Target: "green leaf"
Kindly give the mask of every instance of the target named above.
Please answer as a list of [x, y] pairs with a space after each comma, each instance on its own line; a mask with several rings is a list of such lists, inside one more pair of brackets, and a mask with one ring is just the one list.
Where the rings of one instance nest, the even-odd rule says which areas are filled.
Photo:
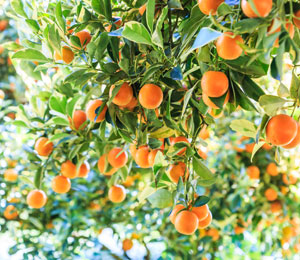
[[184, 101], [182, 109], [182, 113], [181, 116], [183, 117], [184, 114], [187, 106], [193, 93], [194, 89], [196, 85], [195, 86], [187, 91], [184, 96]]
[[143, 202], [143, 201], [154, 193], [155, 193], [156, 189], [149, 186], [142, 190], [142, 192], [138, 195], [138, 199], [140, 203]]
[[31, 28], [34, 33], [38, 33], [38, 32], [40, 29], [39, 25], [36, 20], [30, 19], [26, 19], [25, 21], [30, 28]]
[[294, 69], [292, 72], [292, 77], [290, 89], [290, 96], [295, 99], [299, 99], [300, 95], [300, 81], [298, 76], [296, 74]]
[[209, 180], [215, 178], [215, 175], [202, 163], [200, 159], [199, 159], [195, 156], [193, 156], [193, 160], [192, 162], [193, 168], [197, 175], [200, 176], [201, 180]]
[[49, 105], [51, 109], [58, 112], [62, 114], [65, 114], [65, 106], [64, 108], [62, 102], [60, 102], [60, 100], [54, 96], [51, 96], [49, 101]]
[[152, 42], [158, 46], [162, 48], [163, 48], [164, 44], [164, 42], [161, 30], [162, 28], [163, 23], [166, 18], [168, 12], [168, 8], [167, 6], [162, 9], [162, 12], [157, 22], [155, 30], [153, 34], [152, 35]]
[[259, 18], [252, 18], [250, 19], [244, 19], [239, 21], [234, 24], [234, 32], [237, 34], [251, 33], [255, 31], [263, 22], [263, 19]]
[[244, 136], [255, 138], [256, 136], [256, 129], [255, 124], [247, 120], [243, 119], [236, 119], [231, 122], [230, 127], [232, 130], [237, 132], [243, 135]]
[[151, 33], [153, 32], [153, 23], [155, 11], [155, 0], [148, 0], [146, 10], [146, 19], [148, 27]]
[[18, 44], [14, 41], [7, 41], [1, 44], [3, 48], [8, 50], [10, 51], [14, 51], [19, 50], [25, 47], [22, 47], [24, 46]]
[[179, 9], [183, 10], [183, 8], [181, 4], [180, 0], [168, 0], [168, 7], [171, 9]]
[[73, 113], [75, 109], [75, 107], [78, 102], [82, 96], [80, 95], [78, 95], [71, 99], [72, 100], [68, 102], [67, 105], [66, 110], [68, 115], [71, 117], [73, 116]]
[[54, 124], [55, 125], [68, 126], [70, 125], [69, 121], [67, 119], [59, 117], [54, 117], [52, 118], [48, 121], [47, 121], [46, 125], [50, 125]]
[[262, 142], [255, 143], [251, 156], [251, 163], [252, 161], [254, 156], [257, 152], [265, 143], [264, 141], [260, 141]]
[[196, 200], [195, 201], [193, 206], [196, 207], [200, 207], [208, 203], [210, 199], [209, 197], [203, 196], [198, 196]]
[[280, 84], [277, 90], [277, 92], [278, 96], [287, 98], [288, 96], [289, 98], [290, 93], [288, 88], [281, 82], [280, 83]]
[[172, 193], [169, 191], [165, 189], [160, 189], [158, 190], [147, 198], [150, 203], [151, 203], [152, 207], [159, 208], [163, 208], [170, 207], [172, 204]]
[[43, 169], [41, 166], [36, 172], [34, 178], [34, 184], [37, 189], [40, 189], [41, 187], [41, 182], [43, 178]]
[[63, 16], [62, 11], [61, 2], [60, 2], [58, 3], [57, 4], [55, 10], [56, 19], [61, 30], [65, 33], [66, 33], [66, 22]]
[[259, 103], [262, 108], [263, 108], [267, 115], [272, 116], [274, 116], [278, 110], [282, 108], [287, 101], [284, 99], [280, 97], [271, 95], [264, 95], [259, 98]]
[[25, 18], [29, 18], [28, 17], [25, 11], [24, 10], [23, 2], [19, 0], [11, 0], [10, 3], [13, 10], [19, 15]]
[[39, 51], [34, 49], [24, 49], [26, 50], [21, 50], [12, 55], [11, 59], [20, 59], [30, 61], [46, 62], [50, 61]]
[[152, 42], [151, 37], [149, 33], [143, 24], [134, 21], [130, 21], [125, 24], [125, 27], [121, 35], [131, 41], [138, 43], [146, 44], [148, 45], [152, 45]]
[[175, 130], [170, 128], [166, 126], [164, 126], [159, 129], [151, 133], [150, 132], [150, 137], [157, 138], [167, 138], [173, 136], [175, 134]]

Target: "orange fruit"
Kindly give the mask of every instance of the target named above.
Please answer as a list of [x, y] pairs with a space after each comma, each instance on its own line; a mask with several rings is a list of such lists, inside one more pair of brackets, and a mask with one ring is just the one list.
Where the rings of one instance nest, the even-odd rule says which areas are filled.
[[3, 213], [3, 216], [8, 220], [12, 220], [17, 218], [18, 217], [18, 213], [16, 208], [14, 208], [16, 207], [12, 205], [8, 205], [5, 209]]
[[[291, 39], [293, 39], [295, 31], [294, 28], [293, 24], [287, 19], [286, 20], [285, 27], [288, 32]], [[279, 27], [275, 30], [273, 30], [273, 27], [272, 29], [274, 23], [274, 19], [271, 24], [268, 28], [268, 32], [271, 31], [272, 31], [272, 34], [278, 32], [282, 31], [281, 30], [281, 26]], [[277, 38], [274, 43], [274, 47], [279, 47], [279, 38]]]
[[123, 181], [123, 185], [126, 187], [129, 187], [133, 185], [134, 183], [134, 178], [131, 176], [127, 176], [124, 182]]
[[176, 205], [169, 216], [169, 218], [172, 224], [175, 224], [175, 219], [179, 211], [180, 211], [185, 208], [182, 204], [177, 204], [179, 205]]
[[217, 11], [218, 8], [220, 4], [224, 2], [224, 0], [198, 0], [198, 5], [202, 13], [209, 15], [211, 13], [212, 15], [216, 15]]
[[274, 201], [276, 202], [272, 202], [270, 205], [270, 208], [272, 213], [276, 213], [281, 212], [282, 208], [282, 206], [280, 202], [278, 201]]
[[268, 142], [269, 142], [274, 145], [279, 146], [286, 145], [292, 142], [292, 140], [296, 137], [298, 129], [298, 123], [291, 117], [287, 115], [281, 114], [275, 116], [271, 118], [267, 124], [266, 129], [266, 134]]
[[134, 97], [133, 96], [131, 100], [127, 105], [123, 106], [119, 106], [121, 110], [122, 109], [123, 111], [123, 109], [127, 109], [131, 111], [135, 110], [134, 109], [138, 104], [138, 100]]
[[250, 18], [255, 18], [261, 16], [259, 17], [264, 17], [268, 16], [272, 9], [272, 0], [253, 0], [253, 2], [255, 6], [258, 13], [258, 14], [253, 10], [248, 0], [242, 0], [241, 5], [242, 10], [245, 15]]
[[136, 153], [137, 152], [136, 145], [134, 144], [130, 144], [129, 149], [131, 154], [134, 159], [135, 159]]
[[212, 238], [213, 241], [217, 241], [220, 237], [219, 231], [218, 230], [214, 228], [210, 228], [207, 232], [207, 236], [213, 237]]
[[[114, 23], [116, 25], [117, 29], [122, 25], [122, 19], [119, 17], [113, 17]], [[104, 25], [105, 30], [108, 32], [109, 32], [111, 31], [112, 25], [108, 23]]]
[[175, 164], [173, 164], [170, 166], [170, 170], [169, 172], [170, 178], [174, 183], [178, 183], [180, 177], [182, 177], [182, 179], [185, 175], [185, 179], [184, 177], [183, 181], [187, 180], [189, 175], [189, 171], [184, 162], [179, 162]]
[[196, 231], [198, 226], [198, 221], [199, 223], [197, 216], [193, 212], [186, 210], [182, 210], [184, 211], [179, 212], [175, 218], [175, 224], [174, 222], [175, 228], [179, 233], [186, 235], [191, 235]]
[[205, 127], [204, 127], [200, 130], [199, 137], [204, 140], [208, 139], [210, 135], [208, 130], [206, 125]]
[[37, 153], [41, 156], [48, 156], [52, 153], [53, 149], [53, 143], [49, 141], [49, 139], [45, 137], [41, 137], [36, 140], [35, 147], [34, 147]]
[[62, 162], [61, 169], [61, 174], [66, 177], [71, 179], [76, 178], [78, 174], [76, 169], [76, 165], [74, 164], [69, 160], [68, 160], [63, 163]]
[[272, 188], [268, 188], [265, 192], [265, 197], [266, 197], [268, 201], [272, 201], [276, 200], [278, 196], [277, 192], [273, 189]]
[[237, 35], [234, 38], [233, 35], [235, 35], [231, 32], [226, 32], [216, 40], [216, 47], [218, 55], [222, 58], [226, 60], [232, 60], [236, 59], [242, 55], [243, 50], [238, 43], [244, 44], [244, 41], [241, 36]]
[[71, 129], [82, 130], [86, 127], [86, 125], [87, 117], [85, 112], [81, 110], [78, 110], [74, 111], [72, 119], [70, 117], [69, 120]]
[[78, 176], [76, 177], [80, 177], [85, 178], [87, 177], [90, 170], [90, 166], [89, 166], [88, 162], [83, 162], [85, 163], [82, 163], [78, 171]]
[[[180, 137], [171, 137], [169, 138], [170, 142], [170, 145], [173, 146], [178, 142], [184, 142], [189, 143], [188, 139], [187, 138], [183, 136], [178, 136]], [[186, 149], [186, 148], [187, 147], [183, 148], [176, 154], [179, 155], [183, 155], [185, 153]]]
[[61, 60], [65, 62], [66, 64], [70, 64], [73, 61], [74, 57], [74, 52], [67, 46], [63, 46], [61, 49], [61, 54], [56, 52], [54, 53], [54, 57], [55, 61], [57, 61]]
[[139, 14], [142, 16], [146, 10], [146, 8], [147, 4], [142, 5], [139, 9]]
[[272, 162], [273, 163], [269, 163], [266, 170], [269, 175], [273, 176], [277, 176], [279, 173], [277, 167], [277, 165], [276, 164]]
[[54, 177], [51, 183], [51, 186], [54, 192], [59, 193], [61, 194], [66, 193], [70, 190], [71, 186], [71, 182], [69, 178], [68, 178], [64, 176], [61, 175]]
[[71, 26], [71, 22], [72, 21], [68, 20], [66, 22], [67, 26], [68, 24], [67, 29], [69, 34], [72, 34], [74, 30], [73, 29], [69, 29], [71, 28], [70, 24]]
[[283, 235], [284, 240], [285, 239], [288, 239], [292, 237], [293, 232], [292, 227], [288, 226], [286, 227], [284, 227], [282, 231]]
[[126, 165], [128, 159], [127, 152], [123, 151], [122, 148], [120, 148], [116, 147], [116, 148], [111, 149], [108, 154], [108, 161], [112, 167], [117, 168], [121, 168]]
[[267, 143], [266, 143], [265, 144], [264, 143], [262, 147], [264, 150], [268, 150], [267, 151], [272, 149], [273, 147]]
[[4, 173], [4, 179], [9, 182], [15, 182], [17, 180], [18, 176], [18, 174], [16, 170], [14, 169], [13, 169], [9, 168], [11, 169], [6, 169]]
[[105, 115], [107, 110], [107, 106], [106, 104], [100, 114], [98, 114], [98, 110], [99, 110], [103, 102], [102, 101], [98, 99], [99, 100], [95, 100], [91, 101], [87, 104], [86, 111], [87, 117], [90, 121], [98, 123], [98, 122], [102, 122], [105, 118]]
[[99, 159], [97, 164], [99, 172], [103, 174], [104, 175], [110, 176], [114, 174], [118, 169], [116, 168], [112, 168], [107, 172], [105, 172], [105, 166], [107, 158], [107, 154], [103, 154], [105, 155], [102, 155]]
[[298, 122], [298, 127], [296, 135], [294, 139], [292, 139], [292, 141], [288, 144], [283, 146], [283, 148], [287, 149], [291, 149], [297, 147], [299, 145], [300, 141], [300, 125]]
[[212, 215], [210, 211], [209, 210], [207, 217], [204, 219], [200, 221], [199, 220], [198, 228], [203, 229], [207, 227], [211, 224], [212, 220]]
[[4, 48], [1, 44], [0, 46], [0, 56], [4, 51], [5, 49]]
[[280, 190], [283, 195], [285, 195], [289, 192], [289, 188], [284, 186], [280, 186]]
[[159, 150], [160, 149], [153, 149], [155, 150], [151, 150], [148, 155], [148, 160], [150, 167], [153, 167], [154, 165], [156, 155]]
[[1, 32], [5, 30], [6, 29], [8, 25], [8, 21], [6, 20], [1, 20], [0, 23], [0, 30]]
[[295, 17], [293, 19], [294, 24], [299, 30], [300, 28], [300, 10], [299, 10], [295, 13], [294, 14]]
[[207, 154], [200, 148], [199, 147], [198, 152], [199, 156], [203, 159], [206, 160], [207, 158]]
[[156, 85], [152, 84], [146, 84], [140, 89], [139, 96], [139, 101], [142, 106], [147, 109], [155, 109], [159, 107], [163, 100], [163, 93], [160, 87]]
[[5, 97], [5, 92], [4, 91], [0, 89], [0, 99], [2, 99], [2, 101]]
[[28, 195], [27, 196], [27, 203], [30, 207], [38, 209], [43, 207], [46, 203], [47, 201], [47, 197], [44, 191], [35, 189], [35, 190], [30, 191]]
[[122, 246], [123, 250], [126, 251], [130, 250], [133, 246], [133, 243], [131, 239], [125, 239], [124, 241], [123, 239]]
[[121, 185], [114, 185], [109, 188], [108, 195], [109, 200], [113, 202], [114, 203], [119, 203], [125, 200], [126, 196], [126, 192], [124, 187]]
[[209, 213], [209, 209], [207, 204], [204, 205], [199, 207], [194, 207], [192, 208], [192, 212], [197, 216], [199, 221], [201, 221], [207, 218]]
[[260, 173], [260, 171], [258, 167], [256, 166], [250, 166], [248, 167], [247, 167], [246, 171], [248, 176], [249, 176], [250, 179], [259, 179]]
[[137, 149], [135, 157], [136, 164], [142, 168], [148, 168], [150, 167], [149, 158], [149, 152], [150, 154], [149, 147], [147, 146], [142, 146]]
[[292, 174], [286, 175], [288, 174], [283, 174], [282, 177], [283, 182], [287, 185], [293, 185], [297, 183], [297, 177]]
[[[204, 92], [202, 95], [202, 99], [205, 104], [209, 107], [215, 109], [221, 109], [214, 103], [213, 103], [209, 97], [210, 96], [207, 96]], [[223, 107], [228, 103], [229, 99], [229, 93], [228, 91], [224, 101], [223, 106]]]
[[209, 97], [220, 97], [222, 96], [228, 91], [229, 83], [228, 79], [225, 73], [217, 71], [208, 71], [204, 73], [201, 81], [201, 85], [203, 93], [207, 95]]
[[[133, 90], [131, 86], [127, 82], [123, 83], [121, 87], [115, 96], [112, 101], [113, 103], [119, 106], [124, 106], [128, 104], [132, 100], [133, 96]], [[109, 92], [109, 95], [111, 98], [113, 90], [115, 87], [115, 85], [112, 85]]]
[[245, 147], [245, 151], [249, 153], [252, 153], [253, 149], [254, 149], [255, 143], [248, 143], [250, 144], [246, 144]]
[[[90, 42], [92, 37], [91, 36], [89, 32], [85, 31], [82, 31], [75, 33], [75, 37], [76, 36], [79, 38], [81, 45], [82, 48], [85, 48], [88, 43]], [[72, 46], [73, 47], [77, 49], [81, 49], [77, 47], [71, 44]]]
[[245, 232], [245, 228], [238, 225], [236, 226], [235, 226], [234, 230], [235, 234], [239, 235], [240, 234], [244, 233]]

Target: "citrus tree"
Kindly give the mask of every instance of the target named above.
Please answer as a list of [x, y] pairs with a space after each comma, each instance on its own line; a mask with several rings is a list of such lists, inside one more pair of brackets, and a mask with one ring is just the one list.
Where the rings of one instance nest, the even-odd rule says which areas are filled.
[[[300, 134], [298, 130], [299, 80], [297, 74], [297, 64], [299, 60], [299, 4], [292, 1], [209, 1], [153, 1], [109, 1], [103, 0], [81, 1], [16, 1], [12, 0], [5, 13], [14, 20], [18, 29], [19, 41], [6, 41], [3, 47], [10, 51], [10, 60], [26, 84], [28, 101], [16, 107], [17, 117], [13, 124], [28, 132], [26, 163], [27, 171], [21, 181], [31, 217], [23, 217], [21, 221], [29, 228], [43, 230], [57, 220], [57, 226], [68, 228], [61, 246], [62, 257], [69, 257], [77, 253], [75, 248], [83, 246], [81, 241], [88, 240], [90, 235], [78, 232], [93, 225], [97, 231], [113, 222], [132, 223], [132, 214], [136, 214], [135, 221], [150, 229], [155, 225], [168, 240], [172, 253], [200, 257], [217, 250], [219, 230], [229, 223], [237, 235], [229, 238], [236, 241], [250, 220], [254, 222], [251, 227], [256, 228], [264, 214], [254, 213], [269, 206], [266, 200], [275, 201], [270, 207], [279, 211], [284, 205], [278, 198], [278, 192], [284, 196], [281, 186], [295, 184], [287, 168], [282, 178], [272, 177], [282, 154], [300, 144]], [[249, 138], [246, 149], [251, 152], [235, 161], [236, 153], [232, 153], [232, 165], [225, 164], [226, 150], [218, 146], [220, 152], [211, 165], [205, 162], [205, 147], [210, 128], [216, 130], [221, 116], [230, 119], [230, 128]], [[251, 193], [242, 205], [240, 193], [230, 185], [226, 188], [228, 195], [213, 196], [228, 180], [243, 184], [247, 190], [249, 183], [237, 176], [232, 181], [230, 171], [240, 169], [244, 164], [250, 179], [261, 179], [254, 193], [263, 200], [250, 203]], [[198, 228], [203, 233], [206, 250], [198, 251], [199, 244], [192, 242], [194, 236], [181, 236], [188, 246], [181, 252], [172, 239], [180, 234], [193, 235]], [[231, 212], [235, 210], [233, 226], [227, 213], [219, 210], [220, 204], [230, 203]], [[121, 237], [125, 252], [132, 247], [132, 234]], [[71, 204], [77, 212], [85, 212], [85, 224], [80, 217], [65, 210]], [[213, 219], [223, 223], [204, 232]], [[265, 170], [266, 162], [272, 163], [266, 178], [259, 175]], [[146, 245], [151, 239], [146, 234], [137, 238]], [[273, 78], [272, 89], [264, 81], [266, 74]], [[150, 213], [154, 219], [145, 223], [143, 218]], [[133, 186], [139, 189], [138, 193], [124, 189]], [[73, 247], [72, 253], [64, 251], [70, 243]], [[36, 241], [29, 239], [28, 243], [37, 248]], [[290, 77], [286, 80], [284, 71], [287, 67]], [[49, 249], [49, 256], [45, 251], [43, 257], [49, 258], [53, 252]], [[218, 182], [209, 192], [204, 189]], [[170, 221], [165, 221], [171, 210]], [[265, 253], [271, 252], [272, 248], [266, 248]], [[272, 146], [272, 152], [264, 151]], [[155, 222], [159, 214], [161, 221]], [[220, 136], [214, 130], [216, 139]], [[38, 248], [33, 254], [40, 254]], [[238, 153], [241, 147], [235, 147]]]

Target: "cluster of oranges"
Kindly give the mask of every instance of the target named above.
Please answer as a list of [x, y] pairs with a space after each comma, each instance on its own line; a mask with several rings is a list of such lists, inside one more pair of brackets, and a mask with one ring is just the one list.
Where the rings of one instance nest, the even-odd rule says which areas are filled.
[[180, 233], [186, 235], [192, 235], [199, 227], [199, 229], [203, 229], [207, 227], [211, 224], [212, 220], [212, 215], [207, 204], [204, 205], [199, 207], [191, 207], [190, 205], [187, 209], [183, 204], [179, 204], [174, 207], [169, 217], [172, 224], [174, 224], [176, 230]]

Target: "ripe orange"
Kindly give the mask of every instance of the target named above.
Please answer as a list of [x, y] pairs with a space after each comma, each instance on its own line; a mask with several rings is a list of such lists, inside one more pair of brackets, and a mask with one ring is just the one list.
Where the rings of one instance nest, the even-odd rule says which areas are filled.
[[57, 61], [61, 60], [65, 62], [66, 64], [70, 64], [73, 61], [74, 57], [74, 52], [67, 46], [63, 46], [61, 49], [61, 54], [56, 52], [54, 53], [54, 57], [55, 61]]
[[[90, 42], [92, 37], [91, 36], [89, 32], [85, 31], [82, 31], [78, 32], [74, 35], [77, 36], [79, 38], [81, 45], [82, 48], [85, 48], [88, 43]], [[71, 46], [77, 49], [81, 49], [73, 45]]]
[[266, 170], [269, 175], [273, 176], [277, 176], [279, 173], [277, 167], [277, 165], [276, 164], [272, 162], [273, 163], [268, 164], [267, 168]]
[[179, 233], [186, 235], [191, 235], [196, 231], [198, 226], [198, 221], [199, 223], [197, 216], [193, 212], [186, 210], [182, 210], [184, 211], [179, 212], [175, 218], [175, 224], [174, 222], [175, 228]]
[[83, 162], [85, 163], [82, 163], [78, 171], [78, 176], [76, 177], [80, 177], [85, 178], [87, 177], [90, 170], [90, 166], [89, 166], [88, 162]]
[[66, 22], [67, 26], [68, 24], [67, 29], [69, 34], [72, 34], [74, 30], [73, 29], [69, 29], [71, 28], [70, 24], [71, 26], [71, 22], [72, 21], [68, 20]]
[[135, 159], [136, 153], [137, 152], [136, 145], [134, 144], [130, 144], [129, 149], [131, 154], [134, 159]]
[[99, 115], [98, 116], [98, 112], [103, 102], [100, 100], [95, 100], [91, 101], [87, 104], [86, 111], [87, 116], [90, 121], [98, 123], [98, 122], [102, 122], [105, 118], [105, 115], [107, 110], [107, 106], [105, 105], [103, 109]]
[[208, 156], [207, 156], [206, 152], [205, 152], [200, 148], [199, 147], [198, 152], [199, 156], [203, 159], [206, 160]]
[[268, 188], [265, 192], [265, 197], [266, 197], [268, 201], [272, 201], [276, 200], [278, 196], [277, 192], [273, 189], [272, 188]]
[[297, 177], [293, 174], [288, 174], [290, 175], [284, 174], [283, 173], [282, 178], [283, 182], [287, 185], [293, 185], [297, 183]]
[[111, 149], [108, 154], [108, 161], [112, 167], [117, 168], [121, 168], [126, 165], [128, 159], [127, 152], [123, 151], [122, 148], [117, 147], [112, 149]]
[[4, 51], [5, 49], [4, 48], [1, 44], [0, 46], [0, 56]]
[[78, 110], [74, 111], [72, 119], [70, 117], [69, 120], [71, 129], [82, 130], [86, 127], [86, 125], [87, 117], [85, 112], [81, 110]]
[[[245, 0], [242, 0], [241, 4], [242, 10], [245, 15], [250, 18], [260, 17], [264, 17], [268, 16], [272, 9], [272, 0], [253, 0], [253, 2], [255, 6], [258, 13], [258, 14], [255, 13], [250, 4], [249, 1]], [[259, 17], [258, 15], [259, 13]]]
[[300, 28], [300, 10], [299, 10], [295, 13], [294, 14], [295, 18], [294, 16], [293, 21], [295, 25], [299, 30]]
[[280, 190], [283, 195], [285, 195], [289, 192], [289, 188], [284, 186], [280, 186]]
[[9, 168], [11, 169], [6, 169], [4, 173], [4, 179], [9, 182], [15, 182], [17, 180], [18, 176], [18, 174], [16, 170], [14, 169], [13, 169]]
[[245, 228], [238, 225], [236, 226], [235, 226], [234, 230], [235, 234], [239, 235], [240, 234], [244, 233], [245, 232]]
[[216, 47], [218, 55], [222, 58], [226, 60], [232, 60], [236, 59], [242, 55], [243, 50], [238, 43], [244, 44], [244, 41], [241, 36], [237, 35], [238, 36], [233, 37], [234, 34], [231, 32], [226, 32], [216, 40]]
[[123, 181], [123, 185], [126, 187], [129, 187], [133, 185], [134, 183], [134, 177], [132, 176], [127, 176], [124, 182]]
[[115, 185], [111, 187], [110, 188], [108, 192], [108, 196], [109, 200], [113, 202], [114, 203], [119, 203], [125, 200], [126, 196], [126, 192], [124, 187], [121, 185]]
[[147, 109], [155, 109], [159, 107], [163, 100], [163, 93], [160, 87], [156, 85], [152, 84], [146, 84], [140, 89], [139, 96], [139, 101], [142, 106]]
[[[114, 25], [115, 23], [117, 30], [122, 24], [122, 19], [119, 17], [113, 17], [114, 21]], [[108, 32], [109, 32], [111, 31], [112, 25], [108, 23], [104, 25], [105, 30]]]
[[211, 224], [212, 220], [212, 215], [210, 211], [209, 210], [207, 217], [204, 219], [200, 221], [199, 222], [198, 227], [199, 229], [203, 229], [207, 227]]
[[105, 172], [105, 166], [107, 158], [107, 154], [103, 154], [105, 155], [102, 155], [99, 159], [97, 164], [99, 172], [103, 174], [104, 175], [110, 176], [114, 174], [118, 169], [116, 168], [112, 168], [107, 172]]
[[[207, 96], [204, 92], [202, 95], [202, 99], [205, 104], [209, 107], [215, 109], [220, 109], [219, 107], [210, 100], [209, 96]], [[228, 103], [229, 99], [229, 93], [228, 91], [224, 101], [223, 107]]]
[[156, 155], [159, 150], [160, 149], [153, 149], [155, 150], [151, 150], [148, 155], [148, 160], [150, 167], [153, 167], [154, 165]]
[[291, 117], [287, 115], [281, 114], [275, 116], [271, 118], [267, 124], [266, 129], [266, 133], [267, 139], [271, 144], [279, 146], [286, 145], [292, 142], [292, 140], [296, 137], [298, 128], [298, 123]]
[[212, 238], [213, 241], [217, 241], [220, 237], [220, 235], [218, 229], [212, 228], [210, 228], [207, 232], [207, 236], [213, 237]]
[[281, 212], [282, 208], [282, 206], [280, 202], [278, 201], [274, 201], [276, 202], [272, 202], [270, 205], [270, 208], [272, 213], [276, 213]]
[[142, 17], [143, 15], [146, 10], [146, 8], [147, 4], [142, 5], [139, 9], [139, 13]]
[[133, 96], [131, 100], [127, 105], [123, 106], [119, 106], [121, 110], [122, 109], [123, 111], [123, 109], [127, 109], [131, 111], [135, 110], [134, 109], [138, 104], [138, 100], [134, 97]]
[[246, 171], [248, 176], [249, 176], [250, 179], [259, 179], [260, 173], [260, 171], [258, 167], [256, 166], [252, 166], [254, 165], [247, 167]]
[[35, 189], [37, 190], [31, 190], [27, 196], [27, 203], [30, 207], [38, 209], [43, 207], [46, 203], [47, 201], [47, 197], [44, 191]]
[[[184, 142], [189, 143], [188, 139], [187, 138], [183, 136], [178, 136], [180, 137], [171, 137], [169, 138], [170, 142], [170, 145], [173, 146], [178, 142]], [[187, 147], [183, 148], [176, 154], [179, 155], [183, 155], [185, 153], [186, 149], [186, 148]]]
[[[112, 101], [113, 103], [119, 106], [124, 106], [128, 105], [131, 101], [133, 97], [133, 90], [131, 86], [127, 82], [123, 83], [121, 87], [115, 96]], [[109, 95], [111, 98], [113, 90], [115, 87], [115, 85], [112, 85], [109, 92]]]
[[248, 143], [250, 144], [246, 144], [245, 147], [245, 151], [249, 153], [252, 153], [253, 149], [254, 149], [255, 143]]
[[[295, 31], [294, 26], [287, 18], [286, 20], [285, 27], [288, 32], [291, 39], [293, 39]], [[272, 31], [272, 33], [280, 32], [281, 30], [281, 26], [279, 27], [275, 30], [272, 28], [274, 23], [274, 19], [271, 24], [268, 28], [268, 32], [271, 31]], [[274, 43], [274, 47], [279, 47], [279, 38], [277, 38]]]
[[1, 32], [5, 30], [6, 29], [8, 25], [8, 21], [6, 20], [1, 20], [0, 23], [0, 30]]
[[[175, 164], [173, 164], [170, 166], [170, 170], [169, 172], [170, 178], [174, 183], [178, 183], [180, 177], [184, 178], [183, 179], [183, 181], [187, 180], [189, 175], [189, 171], [184, 162], [179, 162]], [[185, 178], [182, 177], [186, 176], [185, 177]]]
[[150, 167], [149, 158], [149, 152], [150, 154], [149, 147], [147, 146], [142, 146], [137, 149], [135, 156], [135, 160], [137, 164], [138, 165], [142, 168], [148, 168]]
[[62, 162], [61, 169], [61, 174], [66, 177], [71, 179], [76, 178], [78, 174], [76, 169], [76, 165], [74, 164], [69, 160], [68, 160], [63, 163]]
[[198, 218], [199, 221], [201, 221], [207, 218], [209, 213], [209, 209], [207, 204], [204, 205], [199, 207], [194, 207], [192, 208], [192, 212], [196, 214]]
[[124, 241], [123, 239], [122, 246], [123, 250], [126, 251], [130, 250], [133, 246], [133, 243], [131, 239], [125, 239]]
[[298, 126], [297, 133], [294, 139], [288, 144], [283, 146], [283, 148], [287, 149], [291, 149], [297, 147], [299, 145], [300, 141], [300, 125], [298, 122]]
[[35, 147], [34, 147], [37, 153], [41, 156], [48, 156], [52, 153], [53, 149], [53, 143], [49, 141], [49, 139], [45, 137], [42, 137], [38, 138], [35, 144]]
[[70, 190], [71, 186], [71, 182], [69, 178], [65, 177], [66, 176], [58, 175], [60, 176], [56, 176], [52, 181], [51, 186], [54, 192], [59, 193], [61, 194], [66, 193]]
[[216, 71], [208, 71], [204, 73], [204, 74], [201, 81], [201, 85], [203, 93], [205, 94], [209, 97], [220, 97], [222, 96], [228, 91], [229, 83], [228, 79], [225, 73]]
[[216, 15], [217, 11], [218, 8], [220, 4], [224, 2], [224, 0], [198, 0], [198, 5], [202, 13], [209, 15], [211, 13], [212, 15]]
[[288, 226], [286, 227], [284, 227], [282, 231], [283, 235], [284, 240], [285, 239], [288, 239], [292, 237], [293, 233], [292, 227]]
[[206, 126], [202, 128], [199, 134], [199, 137], [204, 140], [208, 139], [210, 135], [208, 130], [207, 127], [208, 126]]
[[170, 221], [174, 224], [175, 224], [175, 219], [179, 211], [180, 211], [185, 208], [182, 204], [177, 204], [179, 205], [176, 205], [169, 216]]
[[8, 205], [5, 209], [3, 213], [3, 216], [8, 220], [16, 219], [18, 217], [18, 213], [15, 207], [16, 206], [10, 205]]

